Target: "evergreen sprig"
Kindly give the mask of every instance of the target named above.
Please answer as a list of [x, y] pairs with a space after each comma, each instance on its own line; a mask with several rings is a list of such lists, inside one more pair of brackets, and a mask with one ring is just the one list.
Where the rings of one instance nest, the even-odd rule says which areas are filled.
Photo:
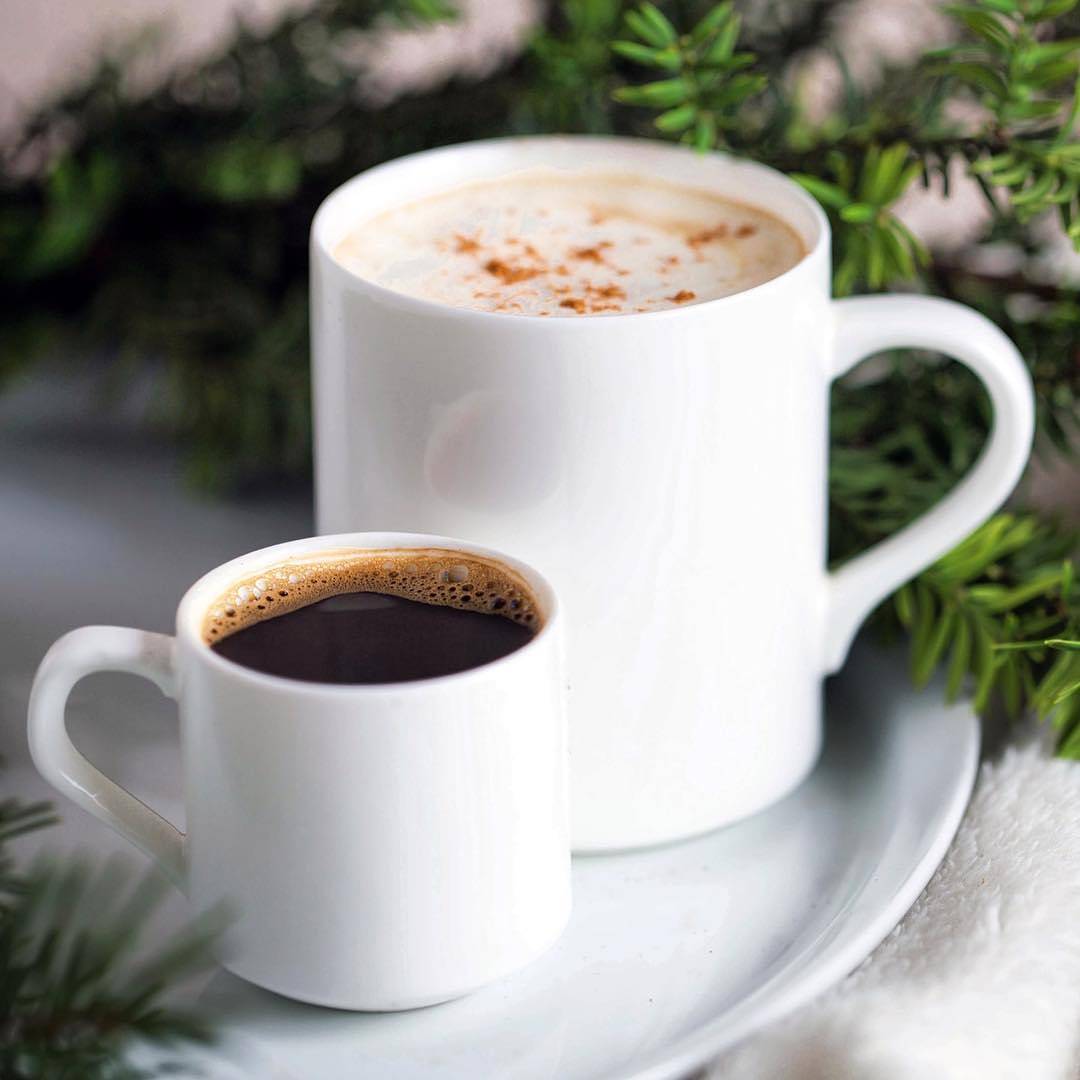
[[[1074, 288], [1052, 285], [1015, 273], [1004, 276], [987, 276], [974, 271], [962, 261], [937, 260], [932, 266], [932, 285], [935, 292], [975, 307], [991, 317], [1016, 344], [1028, 367], [1033, 380], [1037, 410], [1037, 454], [1045, 459], [1050, 454], [1074, 458], [1080, 437], [1080, 301]], [[924, 423], [936, 426], [937, 417], [930, 412]], [[899, 392], [893, 400], [899, 404]]]
[[516, 123], [526, 130], [595, 133], [611, 131], [611, 82], [614, 77], [610, 42], [617, 32], [623, 9], [622, 0], [564, 0], [552, 10], [551, 22], [537, 31], [531, 42], [529, 77], [521, 92], [521, 99], [515, 111]]
[[50, 802], [27, 803], [15, 798], [0, 799], [0, 919], [13, 898], [23, 886], [23, 878], [18, 872], [15, 858], [10, 849], [10, 843], [22, 835], [40, 830], [58, 822]]
[[1074, 140], [1074, 129], [1080, 110], [1080, 37], [1056, 36], [1057, 22], [1076, 7], [1077, 0], [982, 0], [945, 9], [968, 30], [969, 40], [929, 53], [927, 66], [954, 85], [965, 86], [990, 116], [978, 138], [992, 151], [970, 161], [975, 174], [997, 188], [1005, 189], [1018, 219], [1025, 221], [1056, 207], [1068, 236], [1080, 248], [1080, 221], [1076, 220], [1080, 196], [1080, 147]]
[[928, 254], [920, 242], [893, 212], [893, 207], [924, 169], [904, 141], [885, 146], [873, 144], [865, 149], [857, 168], [851, 156], [835, 149], [826, 156], [826, 166], [832, 179], [797, 172], [792, 176], [839, 219], [844, 239], [834, 275], [834, 289], [839, 296], [847, 296], [860, 287], [878, 291], [893, 281], [915, 278], [919, 268], [927, 266]]
[[141, 1080], [160, 1073], [161, 1062], [148, 1069], [134, 1064], [129, 1052], [138, 1044], [166, 1049], [210, 1040], [211, 1030], [204, 1019], [166, 1005], [163, 998], [177, 981], [209, 967], [209, 947], [223, 922], [216, 912], [173, 935], [166, 943], [149, 948], [146, 938], [169, 885], [154, 870], [138, 876], [127, 862], [113, 858], [96, 865], [81, 857], [58, 859], [41, 855], [27, 867], [19, 866], [10, 845], [14, 839], [57, 822], [50, 803], [26, 803], [11, 797], [0, 802], [0, 1077], [9, 1080]]
[[[1080, 108], [1080, 37], [1054, 36], [1062, 19], [1076, 7], [1077, 0], [982, 0], [945, 9], [969, 35], [962, 43], [929, 52], [903, 82], [901, 95], [888, 82], [876, 95], [863, 92], [851, 80], [842, 57], [836, 58], [846, 82], [841, 112], [814, 126], [799, 116], [783, 86], [771, 84], [765, 120], [747, 108], [747, 101], [765, 87], [756, 85], [744, 95], [736, 82], [724, 124], [718, 127], [701, 107], [699, 86], [708, 78], [723, 80], [725, 72], [712, 73], [700, 50], [691, 47], [693, 34], [681, 37], [650, 4], [626, 16], [638, 34], [653, 33], [651, 42], [616, 42], [614, 48], [630, 58], [678, 73], [676, 77], [615, 92], [618, 99], [662, 112], [655, 122], [660, 132], [680, 134], [703, 149], [728, 144], [751, 151], [761, 129], [783, 132], [777, 162], [817, 197], [833, 219], [838, 251], [835, 286], [840, 296], [914, 278], [928, 265], [926, 251], [891, 210], [917, 178], [938, 177], [948, 187], [950, 161], [960, 156], [997, 210], [993, 187], [1005, 190], [1017, 220], [1026, 223], [1049, 209], [1057, 209], [1067, 234], [1080, 249], [1080, 147], [1073, 135]], [[698, 27], [717, 19], [732, 38], [723, 42], [728, 54], [747, 66], [755, 61], [752, 52], [738, 52], [738, 20], [728, 5], [719, 5]], [[976, 98], [984, 117], [972, 127], [950, 119], [944, 106], [962, 91]], [[800, 157], [812, 168], [799, 169]]]
[[736, 50], [742, 21], [729, 0], [711, 9], [688, 33], [680, 35], [664, 14], [654, 5], [646, 2], [625, 14], [625, 24], [633, 40], [616, 40], [611, 47], [617, 54], [637, 64], [662, 69], [668, 77], [615, 90], [616, 101], [662, 111], [654, 120], [655, 127], [664, 134], [676, 135], [700, 149], [710, 149], [725, 142], [725, 133], [739, 125], [742, 111], [750, 101], [764, 90], [769, 80], [764, 73], [753, 70], [755, 59], [753, 52]]
[[911, 674], [916, 685], [925, 685], [940, 666], [947, 669], [947, 697], [951, 702], [970, 684], [976, 710], [986, 711], [994, 694], [1013, 718], [1029, 707], [1042, 719], [1050, 720], [1059, 735], [1059, 753], [1080, 759], [1080, 590], [1070, 557], [1076, 549], [1078, 536], [1047, 527], [1036, 516], [998, 514], [896, 595], [894, 603], [897, 618], [910, 635]]
[[167, 392], [154, 399], [150, 421], [180, 438], [189, 449], [188, 474], [199, 487], [222, 489], [260, 480], [268, 470], [298, 476], [310, 467], [306, 230], [321, 198], [350, 173], [404, 152], [504, 128], [512, 104], [494, 82], [485, 95], [467, 86], [382, 107], [357, 105], [357, 71], [344, 59], [351, 35], [386, 18], [420, 20], [433, 6], [411, 0], [324, 0], [313, 9], [289, 15], [267, 34], [240, 25], [230, 46], [201, 65], [180, 71], [147, 97], [133, 98], [124, 90], [123, 69], [109, 59], [93, 77], [44, 106], [0, 157], [0, 380], [11, 379], [36, 359], [73, 351], [105, 363], [118, 384], [140, 365], [161, 365]]
[[877, 379], [842, 380], [832, 387], [829, 472], [830, 561], [836, 565], [894, 533], [939, 501], [974, 464], [990, 426], [990, 406], [980, 383], [961, 364], [941, 364], [925, 357], [902, 354], [895, 356]]
[[202, 1020], [160, 1005], [161, 995], [181, 978], [206, 967], [209, 934], [203, 929], [183, 931], [145, 960], [138, 957], [149, 923], [168, 886], [155, 872], [138, 879], [116, 859], [97, 866], [71, 858], [62, 864], [41, 861], [28, 870], [23, 888], [0, 920], [0, 1074], [11, 1080], [42, 1080], [76, 1076], [83, 1080], [133, 1080], [154, 1074], [126, 1062], [126, 1053], [137, 1041], [162, 1046], [208, 1041], [210, 1032]]

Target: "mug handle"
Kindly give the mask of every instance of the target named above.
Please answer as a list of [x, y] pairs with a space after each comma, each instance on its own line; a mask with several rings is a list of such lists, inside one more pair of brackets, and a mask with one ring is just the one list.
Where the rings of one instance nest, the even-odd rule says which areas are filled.
[[82, 677], [100, 671], [118, 671], [141, 675], [153, 682], [171, 699], [177, 696], [177, 680], [173, 656], [175, 639], [167, 635], [120, 627], [88, 626], [69, 632], [54, 643], [39, 666], [31, 691], [28, 714], [28, 732], [31, 755], [38, 770], [56, 789], [139, 847], [158, 862], [168, 878], [183, 890], [185, 876], [184, 835], [169, 822], [93, 766], [73, 745], [65, 728], [65, 706], [71, 690]]
[[1034, 427], [1034, 401], [1031, 379], [1016, 347], [993, 322], [970, 308], [941, 298], [888, 295], [846, 299], [833, 302], [836, 332], [832, 379], [839, 377], [867, 355], [891, 348], [920, 348], [943, 353], [963, 363], [981, 379], [990, 396], [994, 415], [992, 431], [974, 467], [945, 498], [922, 516], [828, 575], [825, 670], [831, 674], [841, 667], [860, 623], [881, 600], [972, 532], [1002, 504], [1019, 479], [1030, 453]]

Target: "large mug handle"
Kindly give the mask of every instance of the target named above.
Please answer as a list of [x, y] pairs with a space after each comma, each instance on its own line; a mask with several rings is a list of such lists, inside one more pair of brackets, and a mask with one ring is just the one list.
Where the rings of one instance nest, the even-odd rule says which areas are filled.
[[861, 621], [883, 598], [962, 540], [1001, 505], [1017, 482], [1029, 457], [1034, 427], [1034, 401], [1031, 379], [1015, 346], [993, 322], [965, 306], [939, 298], [891, 295], [840, 300], [833, 303], [836, 330], [833, 380], [871, 353], [897, 347], [918, 348], [944, 353], [966, 365], [980, 378], [989, 393], [994, 413], [992, 432], [975, 466], [942, 501], [903, 529], [856, 557], [828, 576], [825, 669], [834, 673], [842, 664]]
[[73, 746], [65, 726], [65, 706], [72, 687], [84, 676], [101, 671], [119, 671], [142, 675], [157, 685], [165, 695], [175, 699], [177, 683], [174, 662], [174, 639], [166, 635], [121, 627], [91, 626], [73, 630], [55, 642], [38, 668], [30, 696], [28, 716], [28, 732], [31, 755], [38, 770], [58, 791], [120, 833], [157, 861], [173, 883], [183, 890], [185, 877], [184, 836], [173, 825], [98, 770]]

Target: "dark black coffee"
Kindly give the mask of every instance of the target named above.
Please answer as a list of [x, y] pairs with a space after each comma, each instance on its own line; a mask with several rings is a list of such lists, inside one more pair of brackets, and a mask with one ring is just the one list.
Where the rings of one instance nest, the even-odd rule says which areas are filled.
[[236, 663], [267, 674], [315, 682], [338, 684], [363, 684], [401, 682], [452, 674], [488, 663], [521, 648], [534, 635], [532, 630], [500, 615], [417, 601], [397, 596], [361, 592], [338, 595], [250, 625], [213, 644], [214, 651]]
[[301, 680], [334, 684], [366, 684], [401, 682], [447, 675], [483, 665], [521, 648], [543, 625], [542, 609], [528, 583], [513, 569], [485, 556], [447, 549], [420, 548], [412, 549], [336, 549], [292, 557], [233, 581], [207, 608], [202, 627], [203, 640], [221, 656], [259, 672]]

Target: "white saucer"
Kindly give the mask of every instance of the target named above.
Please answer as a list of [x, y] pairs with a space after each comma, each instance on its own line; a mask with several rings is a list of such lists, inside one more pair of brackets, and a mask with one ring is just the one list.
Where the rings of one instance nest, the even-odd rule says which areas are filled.
[[829, 692], [827, 751], [812, 778], [784, 802], [752, 820], [689, 842], [641, 853], [580, 858], [575, 864], [575, 912], [568, 930], [551, 953], [520, 974], [462, 1000], [410, 1013], [353, 1015], [295, 1004], [221, 973], [203, 991], [201, 1003], [226, 1026], [215, 1073], [307, 1080], [420, 1080], [511, 1080], [679, 1077], [762, 1026], [807, 1002], [858, 965], [899, 921], [926, 884], [958, 827], [975, 776], [980, 732], [969, 707], [943, 708], [939, 688], [913, 693], [899, 661], [863, 649]]

